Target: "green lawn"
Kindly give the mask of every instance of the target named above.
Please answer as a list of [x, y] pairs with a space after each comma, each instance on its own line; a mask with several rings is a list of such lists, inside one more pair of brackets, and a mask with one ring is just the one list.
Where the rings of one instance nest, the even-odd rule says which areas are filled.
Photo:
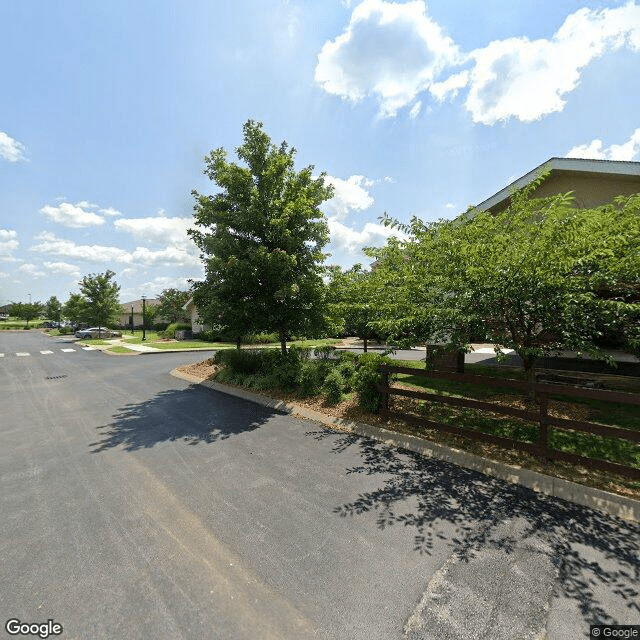
[[[430, 420], [527, 442], [535, 442], [538, 434], [537, 424], [517, 418], [495, 414], [475, 409], [449, 406], [423, 400], [413, 402], [400, 399], [404, 406], [411, 406], [411, 412], [419, 414]], [[557, 449], [595, 458], [601, 458], [640, 468], [640, 445], [620, 439], [550, 428], [549, 445]], [[578, 398], [556, 394], [550, 396], [550, 400], [565, 403], [557, 408], [569, 414], [565, 417], [635, 430], [640, 430], [640, 407], [591, 399]], [[427, 391], [447, 396], [455, 396], [484, 401], [490, 401], [498, 396], [522, 397], [523, 392], [509, 387], [489, 387], [440, 379], [423, 378], [406, 374], [400, 374], [396, 376], [398, 382]], [[521, 371], [482, 366], [467, 365], [464, 370], [469, 373], [522, 380], [524, 376]], [[422, 368], [422, 364], [399, 361], [398, 366]]]
[[118, 345], [116, 346], [110, 347], [110, 348], [106, 350], [113, 353], [122, 354], [133, 354], [138, 353], [138, 352], [123, 346]]

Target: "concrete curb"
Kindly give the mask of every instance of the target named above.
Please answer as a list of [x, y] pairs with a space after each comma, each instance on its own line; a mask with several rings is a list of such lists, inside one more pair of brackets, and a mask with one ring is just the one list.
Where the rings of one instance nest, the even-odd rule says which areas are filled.
[[208, 388], [253, 402], [276, 410], [322, 423], [328, 426], [349, 431], [355, 434], [371, 438], [390, 446], [399, 447], [433, 458], [441, 460], [519, 485], [526, 487], [543, 494], [563, 499], [622, 519], [640, 523], [640, 501], [582, 485], [534, 471], [486, 459], [480, 456], [428, 441], [414, 436], [396, 433], [379, 427], [345, 420], [314, 411], [302, 406], [263, 396], [241, 389], [189, 375], [175, 369], [170, 372], [173, 376]]

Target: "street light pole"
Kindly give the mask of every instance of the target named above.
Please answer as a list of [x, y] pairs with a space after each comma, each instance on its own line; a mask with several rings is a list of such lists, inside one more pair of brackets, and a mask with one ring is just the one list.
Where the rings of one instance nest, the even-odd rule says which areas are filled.
[[146, 296], [143, 295], [142, 298], [142, 314], [143, 332], [142, 341], [146, 341], [146, 321], [145, 323], [146, 307], [145, 305], [146, 301]]

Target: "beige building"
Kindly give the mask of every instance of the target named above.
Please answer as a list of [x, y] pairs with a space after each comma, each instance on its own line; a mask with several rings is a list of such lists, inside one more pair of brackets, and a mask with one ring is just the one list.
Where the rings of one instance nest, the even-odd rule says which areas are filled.
[[[142, 326], [142, 310], [143, 308], [142, 299], [122, 303], [123, 313], [118, 318], [118, 326], [130, 326], [132, 309], [133, 309], [133, 319], [134, 327]], [[161, 302], [157, 299], [150, 298], [145, 301], [145, 306], [155, 306]], [[155, 317], [154, 321], [161, 321], [163, 320]]]
[[185, 304], [182, 308], [187, 312], [190, 318], [193, 333], [198, 333], [204, 330], [204, 326], [200, 319], [199, 319], [197, 310], [192, 297]]
[[640, 193], [640, 162], [563, 158], [551, 158], [550, 160], [532, 170], [478, 205], [477, 210], [498, 213], [509, 205], [511, 192], [525, 186], [535, 179], [544, 168], [548, 167], [551, 171], [549, 176], [534, 192], [534, 197], [544, 197], [572, 191], [578, 208], [591, 208], [611, 203], [616, 196]]

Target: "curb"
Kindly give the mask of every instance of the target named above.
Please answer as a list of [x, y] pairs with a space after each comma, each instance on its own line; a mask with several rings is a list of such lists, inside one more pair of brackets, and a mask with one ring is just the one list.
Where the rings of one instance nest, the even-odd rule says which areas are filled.
[[376, 426], [345, 420], [314, 411], [302, 406], [263, 396], [241, 389], [206, 380], [180, 372], [175, 369], [169, 373], [174, 377], [283, 412], [349, 431], [357, 435], [371, 438], [390, 446], [403, 448], [425, 456], [441, 460], [522, 486], [543, 494], [563, 499], [578, 505], [585, 506], [622, 519], [640, 523], [640, 501], [544, 474], [534, 471], [484, 458], [480, 456], [428, 441], [414, 436], [396, 433]]

